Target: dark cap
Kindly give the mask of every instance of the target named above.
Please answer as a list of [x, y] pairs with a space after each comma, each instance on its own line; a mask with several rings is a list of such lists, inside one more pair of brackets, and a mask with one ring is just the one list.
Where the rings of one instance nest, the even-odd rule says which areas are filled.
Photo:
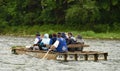
[[66, 39], [67, 38], [65, 33], [63, 32], [62, 31], [61, 36]]
[[77, 39], [82, 39], [82, 37], [83, 36], [79, 35], [78, 34]]
[[61, 33], [59, 31], [57, 34], [58, 37], [61, 37]]
[[40, 36], [40, 33], [38, 32], [37, 31], [36, 36]]

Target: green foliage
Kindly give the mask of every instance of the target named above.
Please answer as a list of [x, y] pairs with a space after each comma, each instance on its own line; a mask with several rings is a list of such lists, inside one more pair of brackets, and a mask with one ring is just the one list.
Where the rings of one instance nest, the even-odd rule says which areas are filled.
[[66, 17], [66, 21], [67, 23], [71, 23], [74, 24], [72, 23], [81, 24], [79, 25], [83, 24], [95, 22], [97, 20], [99, 20], [100, 16], [99, 18], [100, 14], [99, 16], [99, 11], [97, 7], [95, 5], [95, 1], [88, 0], [84, 0], [82, 6], [81, 4], [77, 4], [73, 5], [68, 9], [67, 8]]
[[[39, 30], [44, 32], [44, 31], [52, 33], [52, 32], [57, 31], [87, 31], [91, 30], [97, 33], [106, 32], [106, 33], [113, 32], [120, 32], [119, 30], [120, 18], [119, 13], [120, 15], [120, 0], [0, 0], [0, 33], [3, 34], [19, 33], [24, 34], [32, 34], [37, 31]], [[22, 30], [20, 26], [22, 26], [23, 29]], [[49, 32], [48, 30], [49, 27]]]
[[114, 6], [118, 4], [119, 1], [117, 0], [110, 0], [112, 1], [112, 5], [114, 5]]
[[0, 25], [0, 35], [1, 33], [6, 34], [4, 33], [5, 29], [6, 28], [8, 23], [5, 21], [0, 20], [1, 24]]
[[105, 33], [110, 31], [109, 28], [110, 28], [108, 24], [103, 25], [101, 24], [97, 24], [99, 25], [95, 25], [93, 29], [93, 31], [98, 32], [96, 33], [100, 33], [104, 32]]
[[81, 32], [82, 35], [90, 37], [90, 36], [94, 36], [95, 34], [95, 32], [91, 31], [87, 31], [85, 32]]
[[111, 28], [114, 29], [110, 31], [117, 32], [119, 33], [120, 31], [119, 32], [120, 28], [120, 23], [115, 22]]

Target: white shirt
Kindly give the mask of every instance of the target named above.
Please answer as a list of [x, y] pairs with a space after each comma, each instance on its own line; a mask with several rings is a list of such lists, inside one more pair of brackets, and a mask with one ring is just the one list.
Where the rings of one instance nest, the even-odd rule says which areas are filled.
[[84, 43], [84, 40], [82, 39], [77, 39], [77, 42]]
[[35, 37], [34, 44], [36, 44], [40, 41], [38, 40], [40, 39], [36, 38]]
[[43, 42], [45, 44], [50, 44], [50, 39], [48, 38], [43, 38], [41, 42]]
[[72, 40], [76, 41], [76, 38], [72, 36], [71, 39], [74, 39]]
[[57, 39], [53, 45], [54, 46], [57, 48], [59, 44], [59, 41]]

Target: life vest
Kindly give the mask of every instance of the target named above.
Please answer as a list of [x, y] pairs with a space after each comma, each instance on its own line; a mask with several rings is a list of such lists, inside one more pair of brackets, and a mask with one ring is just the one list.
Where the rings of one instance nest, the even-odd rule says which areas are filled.
[[56, 49], [57, 52], [67, 52], [68, 50], [66, 42], [67, 41], [63, 38], [59, 38], [57, 39], [59, 42], [59, 44], [57, 48]]

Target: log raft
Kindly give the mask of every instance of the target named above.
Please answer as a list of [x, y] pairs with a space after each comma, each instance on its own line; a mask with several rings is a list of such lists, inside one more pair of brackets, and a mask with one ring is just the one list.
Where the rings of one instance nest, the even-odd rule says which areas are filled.
[[[94, 61], [103, 60], [107, 60], [108, 53], [107, 52], [95, 51], [71, 51], [73, 52], [69, 51], [65, 53], [61, 53], [50, 51], [52, 52], [48, 52], [50, 53], [45, 57], [49, 60], [50, 59], [55, 60], [70, 61], [70, 60], [81, 61], [85, 60], [86, 61], [90, 60]], [[16, 48], [12, 48], [12, 52], [15, 54], [24, 54], [35, 57], [40, 58], [41, 58], [45, 55], [47, 51], [39, 50], [33, 50], [35, 51], [24, 48], [26, 47], [20, 46], [22, 47], [18, 46], [20, 47], [16, 46]], [[89, 47], [89, 45], [80, 44], [82, 45], [78, 44], [73, 44], [75, 45], [72, 44], [67, 46], [69, 47], [67, 48], [73, 48], [78, 47], [82, 48], [80, 47]]]

